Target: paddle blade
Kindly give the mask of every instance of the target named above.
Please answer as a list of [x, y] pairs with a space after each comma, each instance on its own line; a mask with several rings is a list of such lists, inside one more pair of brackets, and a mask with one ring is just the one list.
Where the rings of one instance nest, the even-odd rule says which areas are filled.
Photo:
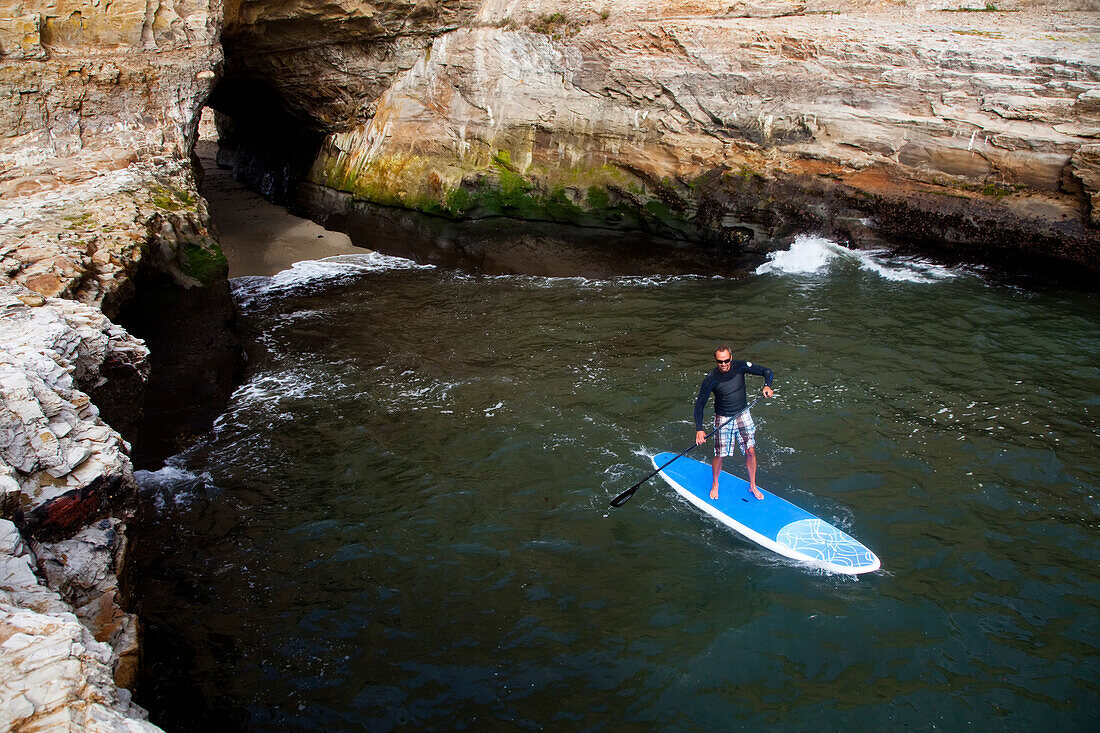
[[610, 504], [613, 507], [619, 507], [630, 499], [641, 485], [640, 483], [633, 486], [613, 499]]

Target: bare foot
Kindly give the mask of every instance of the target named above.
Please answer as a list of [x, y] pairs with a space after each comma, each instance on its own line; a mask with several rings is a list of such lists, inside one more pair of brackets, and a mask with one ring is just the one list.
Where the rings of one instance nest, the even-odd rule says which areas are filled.
[[719, 489], [717, 485], [714, 485], [710, 493], [710, 500], [717, 500], [719, 496]]
[[756, 499], [761, 500], [764, 498], [763, 494], [753, 485], [750, 489]]

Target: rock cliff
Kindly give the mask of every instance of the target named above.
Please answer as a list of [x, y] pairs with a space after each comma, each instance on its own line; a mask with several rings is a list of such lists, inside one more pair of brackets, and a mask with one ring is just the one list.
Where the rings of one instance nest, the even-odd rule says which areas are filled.
[[[162, 297], [201, 290], [229, 304], [223, 265], [188, 161], [200, 111], [221, 65], [219, 3], [163, 0], [157, 3], [89, 0], [0, 0], [0, 305], [0, 479], [3, 485], [4, 582], [0, 594], [0, 703], [5, 730], [155, 730], [122, 688], [132, 686], [137, 669], [137, 618], [125, 611], [119, 581], [126, 552], [125, 522], [137, 497], [129, 445], [116, 428], [134, 424], [141, 411], [151, 370], [161, 372], [144, 343], [110, 320], [132, 304], [141, 280], [159, 277], [168, 283]], [[120, 419], [105, 423], [100, 410]]]
[[[160, 731], [158, 727], [148, 723], [142, 710], [131, 704], [128, 692], [116, 688], [112, 680], [112, 662], [115, 657], [110, 646], [95, 638], [56, 592], [39, 583], [35, 570], [36, 559], [11, 521], [0, 519], [0, 663], [5, 671], [0, 684], [0, 725], [4, 730], [37, 731]], [[0, 484], [16, 482], [9, 477], [0, 475]]]
[[1100, 40], [1095, 12], [1053, 11], [1025, 5], [963, 13], [954, 2], [931, 7], [827, 5], [812, 14], [800, 3], [762, 3], [756, 7], [711, 3], [581, 2], [555, 13], [556, 4], [533, 1], [485, 3], [476, 26], [447, 32], [372, 105], [370, 120], [328, 135], [308, 177], [312, 184], [349, 193], [351, 198], [459, 218], [502, 215], [641, 229], [738, 250], [757, 250], [797, 231], [814, 230], [858, 242], [879, 242], [983, 262], [1023, 257], [1027, 262], [1100, 268], [1096, 219], [1096, 156], [1100, 146]]
[[118, 575], [125, 555], [124, 520], [132, 510], [135, 486], [127, 446], [117, 432], [104, 423], [87, 393], [106, 379], [129, 371], [141, 382], [148, 373], [147, 348], [90, 305], [44, 296], [17, 285], [0, 286], [0, 503], [4, 517], [16, 519], [24, 537], [8, 519], [0, 520], [2, 575], [0, 594], [0, 667], [4, 671], [0, 699], [6, 729], [81, 729], [93, 720], [114, 721], [120, 730], [131, 715], [143, 716], [113, 685], [132, 686], [137, 669], [137, 619], [120, 608]]

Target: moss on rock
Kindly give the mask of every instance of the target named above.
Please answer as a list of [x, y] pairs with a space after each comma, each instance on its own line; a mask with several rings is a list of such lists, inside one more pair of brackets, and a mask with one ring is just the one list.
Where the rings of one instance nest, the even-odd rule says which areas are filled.
[[205, 286], [225, 277], [228, 271], [228, 263], [225, 255], [219, 246], [212, 242], [201, 244], [193, 242], [185, 242], [179, 246], [179, 261], [182, 272]]
[[192, 193], [184, 189], [169, 185], [156, 185], [151, 187], [150, 192], [151, 200], [158, 208], [174, 212], [182, 210], [193, 210], [198, 202]]
[[[355, 199], [379, 205], [398, 207], [458, 220], [503, 216], [530, 220], [675, 233], [689, 227], [690, 208], [670, 181], [645, 182], [632, 172], [604, 163], [594, 165], [552, 166], [531, 161], [523, 141], [517, 142], [519, 153], [504, 147], [490, 154], [473, 151], [462, 159], [410, 155], [373, 157], [368, 160], [334, 146], [316, 161], [312, 182], [351, 194]], [[524, 165], [517, 161], [525, 157], [529, 160]]]

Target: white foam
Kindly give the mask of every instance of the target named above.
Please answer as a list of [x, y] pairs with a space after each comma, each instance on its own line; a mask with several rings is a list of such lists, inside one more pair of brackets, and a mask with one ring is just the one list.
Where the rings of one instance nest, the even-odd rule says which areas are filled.
[[322, 282], [349, 279], [367, 273], [413, 269], [432, 269], [434, 265], [422, 265], [408, 259], [374, 252], [338, 255], [318, 260], [307, 260], [295, 263], [291, 267], [272, 276], [248, 276], [231, 279], [234, 296], [243, 306], [256, 297], [262, 295], [281, 295], [303, 286]]
[[767, 261], [756, 269], [757, 274], [773, 273], [806, 274], [822, 271], [845, 250], [842, 246], [825, 238], [817, 236], [798, 236], [788, 250], [769, 253]]
[[927, 261], [913, 258], [890, 257], [886, 252], [872, 251], [858, 253], [861, 268], [870, 271], [888, 280], [894, 281], [920, 283], [933, 283], [954, 278], [958, 274], [950, 269]]
[[259, 374], [237, 388], [231, 397], [229, 407], [215, 423], [215, 427], [225, 421], [235, 417], [240, 411], [266, 405], [272, 413], [282, 413], [282, 405], [300, 401], [329, 400], [352, 389], [341, 374], [328, 370], [322, 373], [304, 366], [280, 371]]
[[381, 377], [375, 385], [384, 389], [378, 398], [381, 406], [385, 409], [392, 412], [407, 410], [417, 411], [424, 410], [437, 411], [456, 407], [456, 401], [452, 396], [452, 391], [470, 383], [466, 381], [441, 381], [417, 376], [411, 372], [405, 372], [395, 378]]
[[664, 275], [616, 275], [603, 278], [574, 275], [557, 276], [508, 274], [504, 275], [484, 275], [461, 272], [455, 272], [450, 275], [455, 280], [479, 281], [484, 280], [497, 280], [521, 284], [534, 288], [552, 288], [562, 286], [578, 289], [602, 289], [608, 287], [659, 287], [675, 282], [706, 279], [721, 279], [721, 276], [706, 276], [694, 274]]
[[168, 485], [194, 483], [202, 479], [199, 475], [187, 470], [171, 465], [167, 465], [156, 471], [139, 470], [134, 472], [135, 478], [144, 486], [163, 486]]
[[953, 278], [958, 274], [950, 269], [925, 260], [895, 256], [880, 250], [853, 250], [826, 238], [814, 235], [799, 235], [788, 250], [773, 252], [768, 255], [768, 261], [758, 267], [755, 273], [760, 274], [772, 273], [776, 274], [803, 275], [824, 273], [834, 265], [848, 263], [891, 281], [921, 283], [931, 283]]
[[187, 504], [195, 495], [197, 489], [210, 477], [206, 474], [201, 475], [172, 465], [167, 465], [156, 471], [139, 470], [133, 473], [143, 493], [152, 497], [154, 506], [160, 511], [170, 504], [177, 506]]
[[287, 286], [359, 273], [409, 269], [432, 269], [434, 265], [421, 265], [412, 260], [375, 252], [338, 255], [320, 260], [310, 260], [294, 263], [292, 267], [273, 276], [272, 280], [279, 285]]

